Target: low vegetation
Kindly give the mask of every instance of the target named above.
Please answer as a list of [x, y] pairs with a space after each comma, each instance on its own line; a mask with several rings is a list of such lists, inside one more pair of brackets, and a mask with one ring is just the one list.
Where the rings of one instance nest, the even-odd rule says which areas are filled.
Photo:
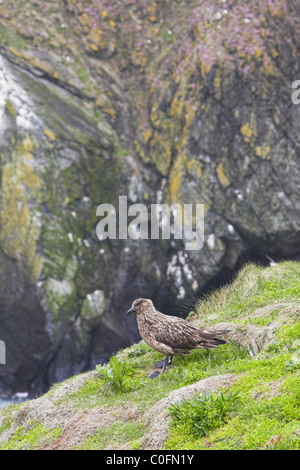
[[216, 394], [208, 393], [201, 393], [193, 400], [183, 400], [183, 402], [176, 403], [169, 408], [170, 413], [173, 420], [173, 426], [184, 430], [184, 434], [188, 433], [196, 437], [200, 437], [207, 436], [211, 431], [227, 422], [228, 417], [238, 404], [238, 400], [239, 390], [234, 393], [230, 391], [226, 393], [222, 391]]

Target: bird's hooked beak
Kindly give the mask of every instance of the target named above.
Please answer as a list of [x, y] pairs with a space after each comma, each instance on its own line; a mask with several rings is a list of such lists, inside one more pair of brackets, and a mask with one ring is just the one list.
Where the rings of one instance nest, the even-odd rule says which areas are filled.
[[127, 312], [127, 315], [131, 313], [135, 312], [135, 310], [132, 306]]

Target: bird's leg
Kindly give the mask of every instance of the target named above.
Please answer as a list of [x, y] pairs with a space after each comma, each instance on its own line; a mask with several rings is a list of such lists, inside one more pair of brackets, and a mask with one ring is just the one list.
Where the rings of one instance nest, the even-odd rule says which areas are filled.
[[165, 359], [156, 364], [155, 365], [156, 368], [160, 368], [164, 369], [167, 366], [172, 364], [172, 362], [173, 356], [167, 356]]
[[173, 356], [166, 356], [164, 365], [161, 371], [162, 374], [167, 366], [172, 364], [172, 362]]
[[168, 357], [166, 357], [163, 367], [160, 373], [163, 373], [168, 363]]
[[165, 365], [165, 359], [162, 360], [158, 363], [153, 366], [156, 368], [160, 368], [162, 369]]

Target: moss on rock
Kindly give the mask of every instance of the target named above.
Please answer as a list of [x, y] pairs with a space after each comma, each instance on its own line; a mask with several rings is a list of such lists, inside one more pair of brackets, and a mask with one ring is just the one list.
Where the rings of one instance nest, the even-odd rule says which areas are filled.
[[2, 186], [1, 209], [0, 217], [1, 221], [1, 231], [0, 238], [4, 252], [9, 256], [16, 259], [21, 258], [27, 267], [34, 280], [38, 278], [41, 270], [41, 266], [37, 250], [37, 243], [40, 232], [40, 216], [36, 206], [32, 205], [31, 201], [34, 200], [37, 205], [41, 200], [41, 195], [43, 183], [40, 177], [35, 172], [33, 165], [33, 156], [32, 151], [36, 151], [36, 140], [28, 135], [19, 143], [13, 145], [11, 155], [6, 157], [2, 171]]

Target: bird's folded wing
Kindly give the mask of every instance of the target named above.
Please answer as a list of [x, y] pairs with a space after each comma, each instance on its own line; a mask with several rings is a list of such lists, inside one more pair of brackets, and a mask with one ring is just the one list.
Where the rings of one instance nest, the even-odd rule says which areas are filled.
[[165, 344], [173, 348], [179, 348], [188, 349], [192, 348], [201, 343], [205, 344], [211, 341], [215, 336], [215, 332], [207, 332], [206, 330], [202, 330], [191, 325], [186, 322], [181, 322], [179, 318], [178, 321], [162, 323], [153, 331], [153, 335], [157, 341]]

